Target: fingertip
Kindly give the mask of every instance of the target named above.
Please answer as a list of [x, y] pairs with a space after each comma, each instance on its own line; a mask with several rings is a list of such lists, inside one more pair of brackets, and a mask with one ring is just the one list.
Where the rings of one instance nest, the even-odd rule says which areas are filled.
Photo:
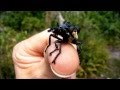
[[67, 75], [68, 76], [72, 74], [77, 71], [79, 64], [79, 57], [77, 52], [76, 47], [75, 45], [67, 44], [62, 44], [61, 49], [61, 53], [60, 54], [55, 61], [55, 64], [53, 63], [52, 62], [56, 56], [59, 52], [59, 50], [55, 51], [50, 57], [50, 52], [51, 52], [55, 49], [55, 45], [56, 44], [52, 43], [46, 52], [46, 55], [51, 67], [52, 67], [52, 71], [53, 69], [54, 71], [53, 73], [55, 74], [54, 72], [58, 73], [56, 74], [63, 75]]

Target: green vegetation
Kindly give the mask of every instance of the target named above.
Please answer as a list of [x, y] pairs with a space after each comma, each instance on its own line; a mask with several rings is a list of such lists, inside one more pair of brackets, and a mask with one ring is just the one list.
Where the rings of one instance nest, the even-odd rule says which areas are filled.
[[[62, 14], [64, 18], [74, 24], [77, 24], [81, 29], [81, 33], [79, 34], [79, 38], [82, 42], [82, 50], [80, 56], [81, 64], [81, 68], [77, 73], [77, 77], [80, 78], [102, 78], [101, 75], [104, 75], [105, 77], [116, 78], [120, 77], [119, 73], [120, 69], [120, 61], [116, 60], [110, 59], [109, 47], [116, 48], [120, 48], [120, 16], [119, 12], [111, 11], [62, 11]], [[45, 14], [48, 14], [47, 11], [1, 11], [0, 14], [0, 78], [2, 79], [15, 78], [13, 62], [12, 61], [12, 50], [15, 44], [33, 35], [34, 34], [39, 32], [47, 28], [51, 25], [51, 26], [55, 26], [57, 20], [49, 17]], [[48, 12], [51, 13], [55, 13], [53, 12]]]

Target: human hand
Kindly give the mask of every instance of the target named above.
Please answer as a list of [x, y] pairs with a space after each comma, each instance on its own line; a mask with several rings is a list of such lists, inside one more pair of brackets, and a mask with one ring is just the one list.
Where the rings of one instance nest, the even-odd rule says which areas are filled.
[[15, 46], [13, 50], [13, 54], [12, 54], [14, 66], [15, 71], [16, 79], [55, 79], [68, 78], [75, 79], [76, 77], [76, 71], [78, 70], [79, 66], [79, 59], [78, 54], [76, 48], [76, 46], [72, 44], [62, 44], [61, 53], [56, 60], [56, 62], [55, 64], [51, 63], [55, 56], [57, 55], [58, 51], [54, 52], [51, 57], [49, 54], [49, 53], [55, 49], [54, 41], [57, 39], [53, 38], [52, 37], [52, 42], [50, 47], [47, 49], [46, 53], [44, 52], [46, 47], [47, 47], [49, 40], [49, 35], [51, 34], [46, 31], [49, 29], [47, 29], [27, 39], [20, 42], [16, 45]]

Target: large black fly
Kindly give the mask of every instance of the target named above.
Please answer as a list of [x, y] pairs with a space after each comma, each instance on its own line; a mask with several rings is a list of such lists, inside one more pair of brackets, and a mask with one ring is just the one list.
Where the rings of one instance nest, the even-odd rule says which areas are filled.
[[[56, 47], [51, 53], [50, 51], [50, 55], [51, 57], [52, 53], [56, 51], [57, 50], [59, 50], [59, 52], [56, 56], [52, 62], [53, 63], [55, 64], [55, 62], [58, 56], [60, 55], [61, 51], [61, 44], [64, 43], [72, 43], [77, 45], [77, 49], [77, 50], [79, 54], [79, 46], [78, 46], [80, 43], [78, 40], [78, 33], [80, 32], [80, 28], [74, 25], [73, 25], [69, 22], [64, 21], [62, 25], [58, 25], [57, 23], [57, 27], [49, 29], [48, 32], [52, 32], [52, 34], [50, 34], [49, 39], [49, 44], [46, 49], [45, 51], [45, 53], [47, 49], [51, 44], [51, 37], [53, 37], [57, 39], [54, 43], [55, 43], [55, 47]], [[59, 35], [64, 38], [61, 39], [59, 36], [58, 38], [58, 36]], [[57, 43], [60, 43], [59, 49]]]

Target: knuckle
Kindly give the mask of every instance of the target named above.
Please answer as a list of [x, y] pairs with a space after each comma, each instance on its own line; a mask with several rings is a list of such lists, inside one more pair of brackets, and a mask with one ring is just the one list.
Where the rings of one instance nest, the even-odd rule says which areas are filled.
[[13, 61], [18, 60], [20, 57], [20, 50], [22, 42], [17, 43], [13, 48], [13, 52], [12, 55]]

